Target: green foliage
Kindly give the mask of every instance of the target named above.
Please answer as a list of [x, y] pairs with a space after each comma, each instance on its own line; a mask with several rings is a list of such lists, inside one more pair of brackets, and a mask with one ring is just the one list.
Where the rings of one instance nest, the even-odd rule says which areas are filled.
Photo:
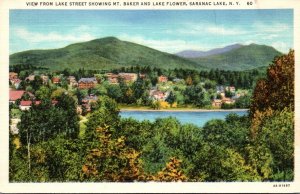
[[33, 105], [29, 110], [24, 112], [21, 117], [21, 121], [18, 126], [20, 130], [20, 136], [21, 142], [25, 145], [29, 143], [37, 143], [42, 141], [46, 141], [54, 137], [59, 134], [63, 134], [67, 137], [71, 138], [77, 137], [79, 130], [78, 117], [76, 113], [76, 107], [75, 102], [72, 97], [66, 96], [68, 95], [63, 95], [56, 106], [52, 105], [51, 100], [45, 100], [39, 105]]
[[246, 95], [242, 96], [235, 101], [235, 107], [238, 108], [249, 108], [250, 106], [251, 101], [251, 97], [249, 95]]
[[148, 121], [139, 122], [131, 118], [127, 118], [129, 119], [122, 119], [120, 123], [120, 129], [116, 131], [118, 135], [118, 136], [122, 136], [127, 137], [125, 141], [126, 145], [137, 150], [142, 150], [144, 145], [149, 139], [147, 138], [151, 137], [152, 130], [151, 129], [152, 125], [153, 124]]
[[229, 149], [224, 147], [211, 144], [205, 144], [199, 151], [194, 154], [192, 163], [196, 166], [194, 168], [191, 172], [191, 176], [195, 179], [199, 181], [252, 181], [260, 179], [256, 172], [251, 166], [247, 165], [245, 160], [239, 153], [232, 149]]
[[104, 97], [100, 97], [97, 102], [96, 108], [94, 112], [90, 114], [88, 118], [88, 122], [86, 122], [86, 126], [87, 126], [86, 130], [86, 134], [87, 138], [91, 138], [92, 139], [96, 137], [95, 130], [96, 128], [103, 127], [110, 125], [110, 127], [115, 129], [119, 124], [120, 118], [119, 113], [119, 109], [117, 103], [113, 100], [105, 96]]
[[221, 108], [224, 109], [231, 109], [235, 108], [235, 105], [233, 104], [226, 103], [222, 103]]
[[22, 113], [18, 108], [14, 108], [10, 110], [10, 118], [21, 118]]
[[191, 104], [193, 104], [197, 106], [198, 107], [203, 107], [210, 104], [210, 101], [204, 90], [201, 85], [197, 84], [199, 85], [193, 86], [195, 85], [189, 86], [188, 86], [184, 92], [185, 98], [186, 103]]
[[174, 104], [172, 103], [176, 102], [176, 97], [174, 93], [173, 92], [172, 90], [166, 100], [169, 104]]
[[38, 97], [36, 98], [40, 100], [49, 99], [51, 95], [51, 89], [49, 87], [45, 86], [41, 86], [35, 93], [35, 96]]
[[[268, 173], [264, 178], [269, 179], [277, 178], [274, 180], [293, 180], [294, 158], [294, 113], [290, 109], [286, 108], [284, 110], [275, 112], [270, 115], [265, 116], [261, 118], [260, 123], [257, 127], [257, 135], [252, 139], [254, 146], [260, 145], [265, 147], [263, 148], [268, 151], [271, 158], [272, 156], [272, 163], [270, 163], [269, 167], [272, 173]], [[283, 176], [278, 176], [281, 174]]]
[[107, 88], [107, 95], [111, 98], [115, 99], [117, 102], [121, 102], [122, 101], [123, 95], [122, 91], [119, 85], [109, 85]]

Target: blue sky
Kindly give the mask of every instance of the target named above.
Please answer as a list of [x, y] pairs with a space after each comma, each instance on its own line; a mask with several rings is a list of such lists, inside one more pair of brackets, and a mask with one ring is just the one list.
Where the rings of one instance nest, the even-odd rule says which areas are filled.
[[253, 43], [269, 45], [282, 52], [286, 52], [293, 47], [293, 10], [287, 9], [282, 9], [278, 10], [10, 10], [10, 53], [33, 49], [41, 49], [58, 48], [66, 46], [72, 43], [81, 42], [108, 36], [114, 36], [120, 39], [142, 44], [166, 52], [173, 53], [188, 49], [197, 50], [207, 50], [221, 47], [236, 43], [247, 44]]

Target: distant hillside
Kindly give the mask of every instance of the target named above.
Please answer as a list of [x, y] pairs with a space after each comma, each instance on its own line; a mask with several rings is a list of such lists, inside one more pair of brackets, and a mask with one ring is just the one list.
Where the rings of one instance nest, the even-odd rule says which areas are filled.
[[272, 47], [264, 45], [250, 44], [251, 45], [242, 46], [239, 48], [221, 54], [213, 55], [206, 57], [202, 57], [189, 59], [197, 63], [202, 67], [223, 69], [224, 70], [244, 70], [267, 66], [272, 62], [275, 56], [283, 55], [281, 53]]
[[125, 41], [122, 41], [113, 37], [108, 37], [85, 42], [73, 44], [63, 48], [46, 50], [31, 50], [17, 53], [10, 55], [10, 65], [30, 65], [48, 68], [51, 70], [62, 70], [66, 68], [75, 69], [83, 68], [88, 69], [108, 69], [132, 66], [138, 65], [169, 69], [179, 68], [205, 70], [216, 68], [226, 70], [246, 70], [268, 65], [271, 63], [275, 56], [282, 54], [270, 46], [251, 44], [252, 45], [243, 46], [238, 44], [225, 47], [221, 49], [216, 49], [206, 52], [209, 56], [194, 58], [185, 58], [163, 52], [141, 45]]
[[188, 50], [182, 51], [178, 53], [175, 54], [175, 55], [186, 58], [196, 58], [205, 57], [213, 55], [220, 54], [231, 51], [231, 50], [236, 49], [242, 47], [242, 45], [240, 44], [234, 44], [222, 48], [218, 48], [207, 51], [202, 51]]
[[63, 48], [47, 50], [31, 50], [17, 53], [10, 55], [10, 65], [23, 64], [30, 64], [45, 67], [54, 70], [61, 70], [66, 68], [77, 69], [84, 67], [86, 69], [109, 69], [136, 65], [156, 67], [170, 69], [176, 68], [199, 69], [204, 69], [195, 62], [177, 56], [152, 49], [148, 47], [129, 42], [123, 41], [113, 37], [108, 37], [106, 38], [98, 39], [86, 42], [73, 44]]

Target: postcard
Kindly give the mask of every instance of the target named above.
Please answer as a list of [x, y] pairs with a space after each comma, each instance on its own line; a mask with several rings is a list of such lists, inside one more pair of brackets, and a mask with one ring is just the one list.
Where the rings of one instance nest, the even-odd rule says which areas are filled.
[[0, 192], [39, 192], [66, 193], [95, 192], [118, 193], [128, 192], [225, 193], [229, 192], [248, 193], [291, 193], [300, 192], [299, 161], [299, 69], [296, 65], [299, 61], [299, 14], [300, 4], [295, 0], [280, 1], [274, 0], [220, 1], [200, 0], [168, 0], [160, 1], [116, 0], [112, 1], [80, 0], [69, 1], [51, 0], [7, 1], [0, 2], [1, 26], [0, 34], [1, 48], [1, 94], [0, 98], [1, 136]]

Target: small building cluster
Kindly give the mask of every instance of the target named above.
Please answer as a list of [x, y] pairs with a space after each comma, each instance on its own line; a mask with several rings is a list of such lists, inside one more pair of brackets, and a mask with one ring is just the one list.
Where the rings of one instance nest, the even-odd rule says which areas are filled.
[[[221, 98], [216, 98], [212, 100], [212, 106], [216, 108], [221, 108], [222, 104], [234, 104], [237, 99], [242, 96], [246, 94], [242, 93], [238, 93], [236, 92], [236, 88], [233, 86], [223, 86], [221, 85], [216, 87], [217, 95], [221, 96], [219, 97]], [[228, 92], [232, 95], [230, 97], [226, 97], [226, 92]]]

